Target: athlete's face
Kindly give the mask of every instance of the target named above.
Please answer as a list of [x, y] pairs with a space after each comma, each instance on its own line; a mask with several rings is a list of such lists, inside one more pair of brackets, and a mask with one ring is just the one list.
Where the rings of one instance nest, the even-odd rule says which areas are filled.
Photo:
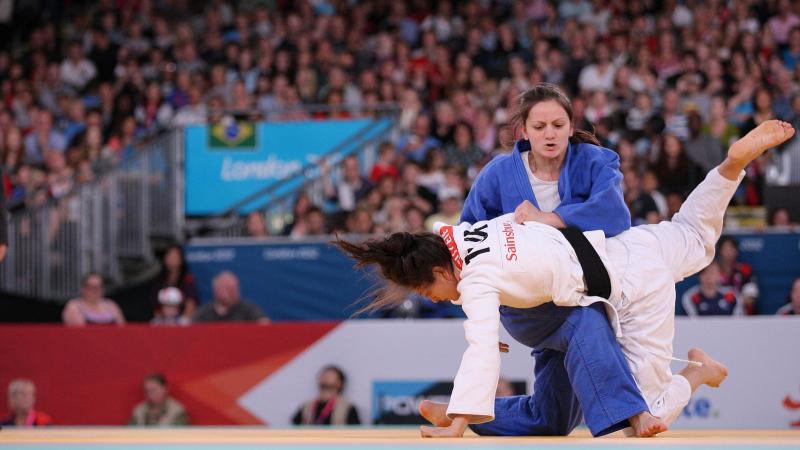
[[553, 159], [558, 158], [566, 152], [569, 138], [573, 133], [573, 127], [566, 110], [557, 102], [553, 100], [546, 100], [538, 103], [531, 108], [524, 125], [523, 136], [531, 143], [531, 147], [534, 154], [540, 157]]
[[417, 293], [430, 299], [435, 302], [457, 300], [461, 296], [457, 290], [458, 278], [450, 268], [436, 267], [434, 270], [434, 280], [431, 284], [416, 289]]

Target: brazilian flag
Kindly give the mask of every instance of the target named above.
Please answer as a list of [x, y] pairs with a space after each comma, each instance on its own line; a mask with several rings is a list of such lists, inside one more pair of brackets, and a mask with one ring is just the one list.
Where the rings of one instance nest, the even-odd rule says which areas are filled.
[[255, 124], [250, 122], [231, 120], [223, 121], [213, 125], [208, 129], [209, 135], [208, 145], [210, 149], [239, 149], [254, 150], [257, 144]]

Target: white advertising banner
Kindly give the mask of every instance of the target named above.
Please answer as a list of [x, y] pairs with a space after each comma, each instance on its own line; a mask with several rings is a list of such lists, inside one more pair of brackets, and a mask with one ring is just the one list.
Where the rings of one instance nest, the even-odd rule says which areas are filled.
[[[317, 388], [316, 378], [320, 368], [328, 364], [335, 364], [344, 370], [348, 378], [345, 396], [358, 407], [362, 424], [413, 423], [417, 404], [425, 397], [445, 401], [466, 346], [461, 320], [396, 321], [390, 320], [346, 321], [240, 398], [239, 404], [270, 425], [278, 427], [290, 425], [291, 418], [302, 403], [313, 398]], [[674, 356], [685, 359], [689, 347], [698, 346], [729, 367], [730, 375], [719, 389], [700, 388], [672, 428], [765, 428], [786, 429], [800, 424], [800, 318], [758, 317], [754, 318], [727, 318], [677, 319]], [[502, 339], [511, 345], [510, 353], [502, 355], [502, 376], [513, 381], [527, 380], [528, 394], [532, 385], [533, 365], [530, 349], [514, 341], [503, 330]], [[684, 364], [674, 362], [673, 369], [677, 373]]]

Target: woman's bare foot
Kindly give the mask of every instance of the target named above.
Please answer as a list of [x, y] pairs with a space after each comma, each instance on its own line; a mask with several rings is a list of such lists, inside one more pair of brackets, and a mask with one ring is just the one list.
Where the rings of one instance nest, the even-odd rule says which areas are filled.
[[769, 120], [764, 122], [749, 132], [743, 137], [733, 144], [729, 150], [728, 157], [735, 161], [739, 161], [747, 164], [755, 159], [768, 149], [776, 146], [786, 141], [794, 135], [795, 131], [791, 124], [777, 120]]
[[423, 400], [420, 404], [419, 409], [420, 414], [427, 420], [436, 427], [449, 427], [453, 421], [446, 414], [448, 404], [442, 403], [438, 403], [427, 400]]
[[637, 437], [651, 437], [657, 434], [668, 430], [667, 425], [660, 419], [651, 415], [649, 412], [643, 412], [635, 416], [629, 418], [630, 423]]
[[728, 375], [728, 370], [726, 366], [710, 357], [706, 352], [699, 348], [692, 348], [688, 353], [688, 359], [691, 361], [697, 361], [702, 363], [701, 368], [690, 364], [680, 372], [690, 383], [693, 393], [699, 386], [704, 384], [714, 388], [719, 387]]
[[751, 162], [757, 158], [768, 149], [776, 146], [791, 138], [796, 133], [791, 124], [777, 120], [768, 120], [759, 125], [733, 144], [728, 151], [727, 156], [718, 169], [719, 173], [726, 178], [732, 180], [737, 180], [740, 172]]

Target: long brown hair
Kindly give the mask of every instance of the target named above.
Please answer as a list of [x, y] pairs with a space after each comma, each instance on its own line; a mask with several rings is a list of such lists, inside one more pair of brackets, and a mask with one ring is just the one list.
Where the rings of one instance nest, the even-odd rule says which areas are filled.
[[397, 232], [386, 237], [367, 240], [360, 243], [352, 243], [338, 238], [330, 242], [356, 261], [355, 268], [362, 268], [374, 264], [380, 268], [381, 276], [389, 282], [387, 286], [377, 289], [373, 300], [355, 313], [372, 312], [400, 304], [410, 289], [421, 287], [431, 284], [434, 280], [433, 270], [437, 267], [452, 268], [450, 252], [440, 235], [428, 232], [411, 233], [405, 232]]
[[[507, 141], [501, 144], [509, 148], [513, 147], [516, 142], [516, 137], [517, 130], [523, 128], [531, 109], [537, 104], [544, 101], [556, 101], [566, 112], [571, 123], [574, 121], [574, 113], [571, 102], [564, 92], [556, 85], [549, 83], [539, 83], [532, 88], [520, 94], [516, 111], [512, 115], [509, 122], [510, 133]], [[593, 133], [588, 131], [575, 128], [573, 134], [570, 138], [570, 142], [574, 144], [585, 143], [589, 143], [600, 146], [599, 141]]]

